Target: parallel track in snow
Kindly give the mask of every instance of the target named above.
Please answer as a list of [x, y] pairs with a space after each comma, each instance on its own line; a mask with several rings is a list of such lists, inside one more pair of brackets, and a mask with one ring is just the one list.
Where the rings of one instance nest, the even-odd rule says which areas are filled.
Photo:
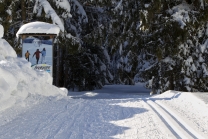
[[145, 100], [145, 101], [151, 108], [159, 117], [165, 124], [166, 126], [170, 131], [176, 138], [187, 139], [203, 139], [205, 138], [200, 135], [192, 128], [182, 119], [175, 113], [169, 108], [166, 107], [166, 106], [159, 102], [152, 100]]
[[[198, 113], [204, 111], [197, 111], [188, 104], [193, 102], [191, 100], [182, 98], [174, 100], [166, 97], [158, 97], [142, 96], [129, 94], [125, 95], [121, 94], [111, 95], [97, 94], [96, 98], [86, 98], [86, 95], [82, 98], [79, 94], [74, 99], [37, 97], [34, 101], [34, 97], [29, 97], [27, 101], [22, 105], [17, 105], [6, 112], [0, 112], [0, 139], [9, 139], [7, 138], [15, 139], [19, 138], [44, 139], [60, 139], [64, 138], [71, 139], [112, 139], [116, 138], [121, 139], [148, 139], [146, 138], [155, 139], [201, 139], [205, 138], [208, 139], [206, 130], [207, 126], [207, 122], [201, 118], [207, 118], [207, 115], [203, 116], [200, 114], [196, 118], [193, 114], [197, 115]], [[205, 129], [204, 132], [200, 129]]]

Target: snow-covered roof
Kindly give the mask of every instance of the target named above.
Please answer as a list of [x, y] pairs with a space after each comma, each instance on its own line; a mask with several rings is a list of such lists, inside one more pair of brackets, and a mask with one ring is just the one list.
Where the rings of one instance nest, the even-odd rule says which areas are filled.
[[35, 21], [37, 22], [33, 22], [25, 24], [22, 26], [21, 27], [16, 34], [16, 35], [18, 38], [20, 34], [54, 34], [58, 35], [60, 31], [60, 28], [56, 25], [43, 22]]

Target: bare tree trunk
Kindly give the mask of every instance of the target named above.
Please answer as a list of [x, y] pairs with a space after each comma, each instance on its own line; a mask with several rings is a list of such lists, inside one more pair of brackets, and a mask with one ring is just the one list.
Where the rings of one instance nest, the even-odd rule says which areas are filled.
[[170, 89], [169, 87], [170, 90], [174, 90], [174, 77], [172, 73], [169, 80], [170, 82], [170, 87], [169, 85]]
[[21, 6], [22, 14], [21, 12], [22, 18], [22, 22], [25, 23], [26, 21], [26, 9], [25, 4], [26, 6], [26, 0], [21, 0]]

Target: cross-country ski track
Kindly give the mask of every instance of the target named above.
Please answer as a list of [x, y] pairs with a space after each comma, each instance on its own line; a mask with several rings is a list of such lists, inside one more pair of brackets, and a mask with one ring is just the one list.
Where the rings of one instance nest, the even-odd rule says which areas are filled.
[[[180, 139], [178, 138], [187, 139], [204, 139], [208, 138], [208, 130], [207, 125], [208, 121], [206, 117], [208, 113], [203, 113], [202, 115], [196, 114], [203, 112], [203, 108], [207, 108], [207, 105], [201, 105], [202, 101], [190, 93], [180, 93], [174, 92], [151, 96], [147, 94], [131, 93], [114, 93], [116, 94], [104, 93], [87, 92], [83, 93], [69, 93], [69, 96], [61, 97], [57, 97], [29, 96], [26, 100], [11, 108], [0, 112], [0, 138], [3, 139], [148, 139]], [[197, 104], [200, 104], [201, 109], [197, 109]], [[195, 99], [194, 104], [192, 99]]]
[[185, 122], [178, 116], [169, 108], [167, 108], [164, 104], [150, 100], [147, 101], [147, 102], [150, 106], [157, 114], [160, 118], [162, 120], [163, 120], [167, 127], [172, 133], [177, 138], [188, 139], [195, 138], [202, 139], [204, 138], [193, 129]]

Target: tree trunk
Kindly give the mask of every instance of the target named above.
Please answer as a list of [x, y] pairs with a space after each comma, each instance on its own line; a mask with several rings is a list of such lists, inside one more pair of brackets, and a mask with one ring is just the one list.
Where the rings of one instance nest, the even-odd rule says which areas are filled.
[[174, 78], [173, 74], [171, 74], [169, 82], [170, 82], [169, 88], [170, 90], [174, 90], [174, 79], [172, 78]]
[[21, 6], [22, 14], [21, 12], [22, 18], [22, 22], [25, 23], [26, 21], [26, 9], [25, 4], [26, 6], [26, 0], [21, 0]]

